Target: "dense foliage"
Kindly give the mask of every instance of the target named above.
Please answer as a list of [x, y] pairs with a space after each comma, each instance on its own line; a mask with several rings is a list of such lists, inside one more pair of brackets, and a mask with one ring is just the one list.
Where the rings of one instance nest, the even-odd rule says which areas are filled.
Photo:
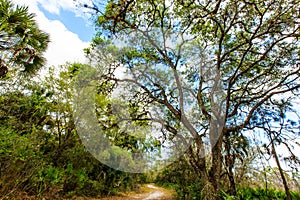
[[[21, 192], [25, 192], [29, 195], [44, 197], [52, 199], [64, 196], [98, 196], [111, 195], [121, 191], [135, 188], [145, 179], [144, 175], [126, 173], [112, 169], [102, 164], [86, 151], [79, 138], [76, 131], [72, 116], [72, 110], [70, 101], [72, 88], [71, 83], [71, 75], [65, 67], [61, 66], [62, 71], [57, 79], [52, 70], [43, 82], [33, 83], [22, 87], [22, 91], [7, 92], [0, 96], [0, 104], [3, 105], [0, 109], [0, 136], [1, 140], [0, 147], [1, 170], [0, 191], [0, 196], [8, 198], [12, 198], [16, 196]], [[73, 69], [78, 63], [69, 67]]]

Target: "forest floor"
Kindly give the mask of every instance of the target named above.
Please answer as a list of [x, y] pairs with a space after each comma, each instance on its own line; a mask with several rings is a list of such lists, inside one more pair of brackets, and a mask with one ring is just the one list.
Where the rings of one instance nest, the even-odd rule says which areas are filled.
[[136, 191], [132, 191], [127, 193], [121, 193], [117, 196], [113, 196], [104, 198], [88, 198], [90, 199], [82, 198], [76, 198], [76, 200], [175, 200], [176, 198], [175, 191], [156, 186], [157, 185], [151, 184], [146, 184], [141, 186], [141, 188]]

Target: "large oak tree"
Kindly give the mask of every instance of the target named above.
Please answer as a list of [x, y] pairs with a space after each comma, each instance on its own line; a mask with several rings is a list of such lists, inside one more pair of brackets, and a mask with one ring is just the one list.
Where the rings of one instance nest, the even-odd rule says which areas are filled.
[[[188, 150], [190, 163], [203, 181], [206, 198], [213, 199], [221, 191], [222, 153], [223, 141], [231, 135], [253, 127], [260, 109], [271, 100], [298, 95], [299, 83], [299, 7], [300, 2], [292, 0], [243, 0], [211, 1], [201, 0], [175, 1], [151, 0], [120, 0], [118, 1], [108, 1], [104, 9], [100, 1], [95, 1], [90, 5], [84, 5], [97, 13], [96, 25], [99, 29], [98, 39], [94, 41], [94, 44], [88, 52], [94, 64], [102, 67], [103, 82], [112, 86], [125, 83], [131, 86], [131, 101], [135, 100], [141, 105], [152, 119], [162, 124], [162, 135], [172, 139], [179, 134], [190, 134], [194, 139], [194, 143]], [[150, 113], [155, 105], [160, 108], [158, 120]], [[114, 56], [110, 63], [103, 63], [103, 57]], [[118, 76], [118, 70], [123, 71], [127, 69], [123, 76]], [[207, 141], [212, 145], [210, 149], [205, 148]], [[115, 44], [106, 41], [111, 39]], [[116, 46], [117, 50], [111, 46]]]

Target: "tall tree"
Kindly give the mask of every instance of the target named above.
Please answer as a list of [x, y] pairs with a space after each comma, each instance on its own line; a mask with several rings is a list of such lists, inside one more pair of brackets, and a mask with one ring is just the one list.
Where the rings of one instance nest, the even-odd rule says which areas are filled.
[[35, 20], [34, 19], [34, 15], [29, 13], [27, 7], [17, 5], [16, 7], [10, 0], [0, 0], [0, 50], [1, 54], [0, 61], [0, 78], [4, 77], [8, 72], [10, 70], [16, 69], [28, 73], [32, 73], [44, 65], [45, 60], [42, 54], [46, 49], [49, 42], [49, 35], [39, 29]]
[[[101, 66], [104, 79], [114, 85], [125, 83], [131, 86], [131, 102], [137, 96], [145, 98], [144, 104], [151, 119], [162, 124], [162, 135], [171, 139], [179, 135], [184, 136], [188, 134], [193, 137], [195, 142], [192, 147], [188, 149], [190, 163], [203, 181], [205, 194], [207, 199], [216, 199], [221, 189], [222, 155], [223, 140], [231, 136], [249, 128], [251, 123], [256, 123], [252, 119], [263, 105], [274, 98], [281, 98], [283, 94], [290, 95], [298, 95], [299, 83], [299, 40], [299, 1], [288, 0], [224, 1], [219, 0], [213, 1], [175, 1], [113, 0], [108, 2], [105, 8], [101, 7], [101, 2], [94, 1], [92, 5], [85, 5], [85, 7], [94, 10], [98, 16], [96, 25], [99, 29], [99, 37], [105, 40], [98, 39], [88, 52], [94, 64]], [[100, 62], [105, 57], [113, 56], [114, 60], [108, 63]], [[108, 37], [119, 49], [117, 54], [112, 44], [106, 41]], [[153, 117], [153, 107], [159, 107], [158, 116]], [[207, 149], [206, 144], [209, 140], [211, 148]], [[118, 76], [120, 71], [124, 72], [123, 76]]]

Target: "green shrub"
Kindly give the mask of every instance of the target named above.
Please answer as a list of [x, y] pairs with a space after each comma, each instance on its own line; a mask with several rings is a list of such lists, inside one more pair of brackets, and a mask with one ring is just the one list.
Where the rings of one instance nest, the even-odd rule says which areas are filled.
[[[284, 200], [286, 199], [286, 195], [284, 191], [277, 190], [271, 189], [256, 188], [246, 187], [238, 187], [237, 190], [237, 195], [235, 196], [231, 196], [223, 192], [220, 195], [221, 198], [225, 200], [271, 200]], [[300, 198], [300, 192], [291, 192], [292, 199], [295, 200], [299, 200]]]
[[204, 194], [201, 192], [203, 188], [204, 187], [200, 178], [196, 176], [189, 164], [183, 158], [173, 163], [161, 171], [157, 176], [155, 182], [159, 185], [166, 187], [171, 188], [175, 190], [177, 194], [177, 198], [180, 199], [192, 200], [195, 199], [202, 199]]

